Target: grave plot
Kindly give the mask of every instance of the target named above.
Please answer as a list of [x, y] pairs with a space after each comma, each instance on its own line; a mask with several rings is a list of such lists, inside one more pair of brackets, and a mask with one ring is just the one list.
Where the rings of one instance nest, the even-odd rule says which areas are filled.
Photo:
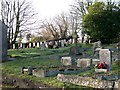
[[21, 71], [24, 75], [24, 73], [29, 73], [27, 74], [32, 75], [38, 77], [47, 77], [56, 75], [60, 73], [61, 74], [76, 74], [82, 72], [83, 72], [89, 69], [90, 68], [82, 68], [75, 66], [62, 66], [50, 67], [46, 67], [42, 66], [44, 67], [27, 67], [29, 68], [23, 67], [22, 66]]

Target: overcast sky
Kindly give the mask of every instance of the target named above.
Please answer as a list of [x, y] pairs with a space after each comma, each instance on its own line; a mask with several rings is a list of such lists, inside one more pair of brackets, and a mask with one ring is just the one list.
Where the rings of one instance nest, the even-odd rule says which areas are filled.
[[[41, 19], [50, 18], [51, 16], [51, 18], [57, 15], [62, 13], [63, 12], [68, 12], [70, 8], [70, 4], [71, 6], [75, 0], [29, 0], [27, 1], [31, 1], [33, 5], [33, 7], [38, 14], [38, 18]], [[0, 5], [0, 11], [1, 9], [1, 3]], [[120, 0], [115, 0], [116, 1], [120, 1]], [[84, 1], [86, 0], [82, 0], [80, 1]], [[106, 1], [108, 0], [104, 0], [102, 1]], [[94, 1], [96, 0], [91, 0]], [[100, 1], [102, 0], [97, 0]], [[111, 0], [113, 1], [115, 1], [113, 0]], [[1, 15], [0, 17], [1, 19]]]
[[45, 19], [46, 18], [53, 17], [63, 12], [68, 12], [69, 8], [70, 8], [69, 5], [71, 5], [74, 0], [33, 0], [32, 3], [33, 1], [33, 5], [35, 9], [39, 14], [40, 19]]
[[[53, 17], [57, 15], [62, 13], [63, 12], [68, 12], [70, 8], [70, 5], [72, 5], [74, 1], [77, 1], [75, 0], [32, 0], [33, 4], [34, 9], [35, 7], [36, 12], [38, 12], [39, 18], [42, 19]], [[98, 1], [108, 1], [106, 0], [97, 0]], [[120, 0], [111, 0], [114, 1], [120, 1]], [[87, 1], [85, 0], [80, 0], [83, 1]], [[96, 1], [96, 0], [92, 0], [92, 1]]]

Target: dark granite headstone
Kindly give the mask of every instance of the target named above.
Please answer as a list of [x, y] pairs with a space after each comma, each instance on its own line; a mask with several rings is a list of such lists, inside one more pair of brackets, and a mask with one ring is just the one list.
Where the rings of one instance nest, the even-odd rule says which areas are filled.
[[0, 21], [0, 61], [6, 61], [7, 59], [7, 26], [3, 23]]
[[80, 47], [76, 46], [74, 46], [70, 48], [70, 50], [69, 54], [72, 55], [82, 55], [82, 48], [80, 51]]
[[32, 71], [33, 69], [30, 65], [28, 68], [28, 75], [32, 75], [33, 74]]

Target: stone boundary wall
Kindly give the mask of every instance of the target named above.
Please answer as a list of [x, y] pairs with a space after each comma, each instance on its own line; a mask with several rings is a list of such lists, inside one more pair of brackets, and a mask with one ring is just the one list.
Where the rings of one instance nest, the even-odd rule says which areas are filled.
[[59, 81], [72, 83], [73, 84], [85, 86], [96, 88], [114, 88], [119, 89], [119, 85], [120, 81], [110, 81], [95, 79], [90, 78], [92, 77], [83, 77], [75, 75], [70, 75], [58, 74], [57, 78]]

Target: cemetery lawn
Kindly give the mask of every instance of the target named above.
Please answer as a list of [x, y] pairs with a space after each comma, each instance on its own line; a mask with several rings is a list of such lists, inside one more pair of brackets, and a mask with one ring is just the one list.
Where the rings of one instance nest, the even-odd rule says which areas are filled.
[[[2, 63], [2, 69], [1, 67], [3, 75], [5, 74], [6, 75], [19, 78], [20, 79], [21, 79], [25, 78], [34, 82], [42, 83], [52, 87], [62, 87], [64, 86], [68, 88], [81, 88], [81, 86], [74, 85], [69, 83], [65, 84], [62, 82], [58, 81], [56, 77], [55, 76], [51, 77], [42, 78], [38, 78], [34, 76], [31, 76], [26, 74], [22, 74], [21, 71], [21, 67], [24, 66], [28, 67], [29, 66], [37, 67], [42, 66], [56, 66], [61, 65], [60, 60], [60, 56], [63, 55], [68, 55], [69, 49], [69, 47], [65, 48], [55, 49], [49, 49], [41, 50], [37, 48], [31, 49], [21, 49], [9, 50], [8, 53], [8, 57], [12, 58], [16, 58], [17, 59], [13, 61], [9, 61]], [[84, 88], [83, 86], [82, 88]]]
[[[28, 67], [29, 66], [37, 67], [40, 66], [56, 66], [61, 65], [60, 58], [60, 57], [64, 55], [68, 55], [69, 53], [70, 47], [66, 47], [64, 48], [54, 49], [50, 49], [40, 50], [39, 48], [19, 49], [9, 50], [8, 53], [8, 57], [12, 58], [16, 58], [16, 60], [10, 61], [9, 61], [2, 63], [2, 73], [7, 74], [5, 75], [13, 76], [17, 77], [21, 79], [21, 78], [25, 78], [31, 80], [31, 81], [45, 84], [49, 86], [56, 87], [62, 87], [64, 86], [68, 88], [87, 88], [85, 87], [79, 86], [68, 83], [64, 84], [64, 83], [57, 80], [56, 77], [57, 76], [42, 78], [38, 78], [34, 76], [31, 76], [26, 74], [22, 74], [21, 71], [21, 67], [24, 66]], [[80, 73], [77, 75], [84, 76], [91, 76], [91, 78], [94, 74], [95, 76], [94, 68], [85, 72]], [[119, 71], [118, 70], [120, 70], [120, 66], [119, 69], [118, 68], [118, 63], [113, 63], [113, 70], [108, 73], [109, 74], [118, 74]], [[91, 52], [93, 51], [89, 52], [89, 53], [93, 53]]]

